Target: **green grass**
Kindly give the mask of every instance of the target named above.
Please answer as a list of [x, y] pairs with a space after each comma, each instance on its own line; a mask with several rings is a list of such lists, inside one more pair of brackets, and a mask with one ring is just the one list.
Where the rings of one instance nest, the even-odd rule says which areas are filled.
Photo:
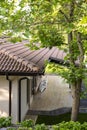
[[[46, 125], [50, 125], [57, 124], [63, 121], [70, 121], [70, 115], [72, 114], [69, 113], [65, 113], [67, 114], [64, 114], [56, 116], [48, 116], [44, 115], [43, 117], [43, 115], [39, 115], [37, 119], [36, 124], [40, 124], [45, 123]], [[80, 113], [78, 117], [78, 120], [80, 123], [87, 122], [87, 113]]]

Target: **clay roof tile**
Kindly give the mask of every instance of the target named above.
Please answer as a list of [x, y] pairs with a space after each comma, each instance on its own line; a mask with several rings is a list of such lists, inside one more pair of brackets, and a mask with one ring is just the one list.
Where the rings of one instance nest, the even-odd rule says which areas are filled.
[[39, 50], [33, 50], [33, 51], [28, 48], [23, 44], [28, 42], [26, 41], [21, 42], [23, 43], [12, 44], [8, 42], [3, 38], [2, 40], [0, 39], [3, 43], [6, 43], [4, 44], [0, 44], [0, 72], [13, 72], [13, 73], [15, 72], [24, 73], [22, 72], [27, 73], [38, 73], [43, 71], [42, 68], [44, 67], [45, 63], [45, 61], [49, 59], [50, 56], [56, 58], [64, 59], [64, 57], [66, 54], [62, 51], [57, 48], [58, 47], [53, 47], [52, 49], [46, 48], [42, 48]]

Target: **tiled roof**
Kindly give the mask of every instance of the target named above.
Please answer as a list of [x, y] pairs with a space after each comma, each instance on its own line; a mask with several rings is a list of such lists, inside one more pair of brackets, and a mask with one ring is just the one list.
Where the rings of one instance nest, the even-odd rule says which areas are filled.
[[39, 50], [31, 50], [23, 44], [27, 42], [25, 41], [21, 43], [11, 44], [13, 43], [6, 43], [8, 42], [4, 40], [4, 43], [2, 39], [2, 43], [3, 43], [5, 44], [0, 44], [0, 72], [5, 73], [3, 72], [16, 73], [14, 72], [19, 73], [26, 73], [28, 74], [33, 73], [31, 74], [36, 73], [41, 73], [43, 70], [45, 63], [45, 61], [49, 59], [49, 57], [52, 57], [60, 59], [64, 59], [65, 55], [67, 55], [63, 52], [65, 51], [60, 50], [56, 47], [51, 48], [53, 49], [46, 48], [42, 48]]

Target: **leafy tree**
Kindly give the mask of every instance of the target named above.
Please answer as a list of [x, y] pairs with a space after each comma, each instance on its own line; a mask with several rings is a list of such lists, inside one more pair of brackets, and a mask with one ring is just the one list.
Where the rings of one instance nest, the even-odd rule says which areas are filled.
[[[69, 67], [67, 72], [65, 68], [61, 73], [64, 78], [71, 84], [73, 101], [72, 108], [71, 120], [76, 121], [78, 116], [80, 100], [81, 89], [82, 79], [84, 78], [86, 69], [85, 70], [84, 64], [86, 60], [85, 59], [87, 51], [87, 37], [86, 39], [87, 31], [87, 1], [85, 0], [1, 0], [0, 3], [0, 19], [1, 17], [0, 24], [0, 34], [3, 35], [7, 35], [12, 36], [12, 41], [15, 42], [18, 40], [22, 40], [24, 38], [29, 39], [30, 43], [32, 43], [28, 45], [31, 46], [36, 47], [37, 43], [40, 43], [41, 47], [47, 47], [51, 48], [52, 46], [56, 46], [60, 47], [63, 45], [65, 45], [67, 51], [67, 55], [65, 59], [69, 61]], [[65, 34], [67, 34], [67, 38], [66, 38], [68, 42], [67, 43], [64, 39]]]

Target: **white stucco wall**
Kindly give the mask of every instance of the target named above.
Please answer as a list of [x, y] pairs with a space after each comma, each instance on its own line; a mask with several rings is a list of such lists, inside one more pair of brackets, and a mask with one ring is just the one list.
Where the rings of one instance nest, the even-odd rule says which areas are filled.
[[18, 121], [18, 77], [14, 77], [12, 80], [12, 122], [15, 123]]
[[64, 80], [64, 79], [59, 76], [53, 75], [48, 75], [45, 77], [42, 78], [46, 78], [47, 82], [47, 84], [46, 88], [43, 92], [39, 91], [38, 92], [35, 96], [34, 94], [34, 99], [32, 104], [31, 107], [32, 110], [43, 110], [43, 111], [47, 110], [49, 111], [64, 107], [71, 107], [72, 105], [72, 99], [71, 90], [69, 88], [69, 84], [67, 84]]
[[0, 76], [0, 117], [3, 116], [8, 116], [9, 114], [9, 82], [7, 81], [5, 76]]
[[[18, 121], [18, 118], [19, 114], [18, 116], [19, 112], [18, 114], [19, 110], [19, 97], [18, 93], [19, 95], [18, 91], [18, 87], [19, 83], [18, 85], [19, 78], [20, 79], [24, 77], [13, 77], [15, 78], [10, 77], [10, 78], [12, 81], [12, 115], [13, 119], [12, 117], [12, 122], [15, 123]], [[21, 82], [21, 120], [23, 120], [27, 111], [29, 108], [29, 104], [27, 102], [27, 80], [26, 79], [22, 79]], [[31, 85], [29, 81], [29, 91], [31, 91], [30, 85]], [[32, 96], [29, 96], [29, 98], [32, 98]], [[28, 77], [28, 78], [32, 79], [29, 77]], [[30, 92], [29, 93], [30, 95]]]
[[[0, 76], [0, 117], [4, 116], [6, 116], [4, 117], [9, 116], [9, 82], [6, 78], [6, 76]], [[19, 105], [18, 98], [19, 98], [18, 91], [18, 80], [22, 77], [10, 76], [9, 77], [9, 78], [12, 82], [12, 97], [11, 102], [12, 100], [11, 104], [12, 102], [11, 106], [11, 110], [12, 122], [15, 123], [18, 121], [18, 109]], [[22, 80], [21, 83], [22, 87], [21, 85], [21, 102], [22, 100], [21, 105], [21, 115], [22, 113], [21, 117], [22, 117], [21, 119], [23, 120], [26, 113], [28, 109], [27, 98], [27, 89], [26, 91], [27, 87], [26, 84], [26, 80]]]
[[28, 109], [27, 96], [27, 80], [25, 79], [21, 81], [21, 120], [23, 120]]
[[[6, 78], [6, 76], [0, 76], [0, 116], [9, 116], [9, 82]], [[19, 102], [18, 87], [19, 84], [18, 83], [19, 79], [23, 78], [23, 75], [22, 77], [20, 76], [21, 77], [15, 76], [9, 76], [9, 78], [12, 82], [12, 97], [11, 102], [12, 100], [11, 109], [12, 122], [15, 123], [18, 121], [18, 115], [19, 117], [18, 112]], [[21, 80], [21, 120], [23, 120], [27, 111], [30, 107], [33, 101], [32, 88], [31, 90], [32, 86], [32, 77], [28, 77], [29, 81], [29, 98], [30, 102], [28, 104], [27, 101], [27, 86], [26, 82], [27, 83], [26, 79]], [[38, 76], [38, 78], [37, 81], [38, 79], [37, 85], [38, 87], [40, 80]]]

